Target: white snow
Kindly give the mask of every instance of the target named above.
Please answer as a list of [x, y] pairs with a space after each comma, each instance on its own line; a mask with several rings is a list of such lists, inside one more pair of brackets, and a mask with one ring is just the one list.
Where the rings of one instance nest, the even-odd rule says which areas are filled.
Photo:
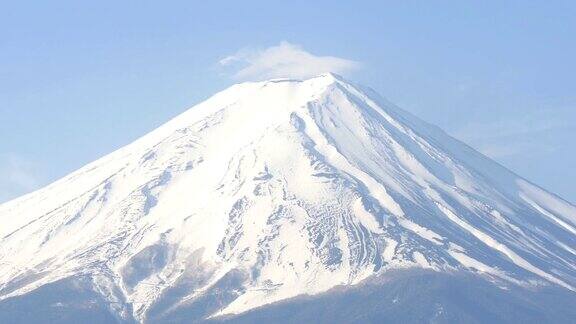
[[[433, 127], [335, 75], [327, 74], [306, 80], [279, 79], [235, 85], [192, 108], [147, 135], [44, 188], [0, 206], [0, 299], [27, 293], [47, 283], [79, 274], [92, 274], [96, 291], [112, 303], [119, 314], [131, 309], [119, 301], [134, 301], [134, 316], [144, 322], [149, 307], [170, 288], [191, 286], [173, 307], [193, 302], [201, 295], [214, 293], [224, 277], [241, 272], [239, 283], [225, 288], [239, 295], [212, 315], [235, 313], [302, 294], [317, 294], [339, 285], [351, 285], [391, 268], [421, 267], [450, 272], [456, 262], [463, 271], [481, 272], [517, 283], [531, 283], [536, 277], [571, 289], [576, 284], [575, 207], [521, 179]], [[21, 279], [29, 280], [14, 290], [2, 289]], [[491, 264], [512, 264], [505, 272]], [[485, 255], [481, 262], [472, 255]], [[30, 280], [33, 273], [45, 274]]]

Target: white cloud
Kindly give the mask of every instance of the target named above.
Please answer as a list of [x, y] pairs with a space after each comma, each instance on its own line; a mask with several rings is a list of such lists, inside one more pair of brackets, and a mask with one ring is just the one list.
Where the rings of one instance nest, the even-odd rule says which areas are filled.
[[39, 188], [41, 182], [38, 176], [36, 165], [30, 161], [25, 159], [18, 155], [10, 153], [0, 155], [0, 177], [3, 181], [0, 181], [0, 203]]
[[502, 119], [485, 122], [467, 123], [451, 133], [456, 137], [474, 147], [482, 153], [492, 158], [498, 159], [525, 156], [533, 156], [545, 154], [551, 154], [556, 150], [561, 149], [557, 140], [574, 128], [574, 124], [571, 120], [568, 109], [559, 109], [552, 110], [542, 110], [507, 119]]
[[330, 56], [317, 56], [308, 52], [299, 46], [283, 41], [278, 45], [263, 49], [242, 49], [236, 53], [220, 60], [219, 65], [228, 69], [234, 79], [243, 80], [260, 80], [274, 78], [287, 78], [304, 79], [328, 72], [343, 74], [357, 69], [361, 66], [358, 62], [342, 58]]

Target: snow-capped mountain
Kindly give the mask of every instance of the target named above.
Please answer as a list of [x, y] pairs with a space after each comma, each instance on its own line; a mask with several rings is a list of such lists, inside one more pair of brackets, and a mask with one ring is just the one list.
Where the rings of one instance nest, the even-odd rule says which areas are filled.
[[[190, 320], [219, 319], [304, 295], [319, 295], [341, 286], [352, 286], [399, 271], [419, 269], [445, 274], [468, 273], [502, 289], [550, 287], [576, 292], [576, 207], [519, 177], [450, 136], [389, 103], [370, 90], [352, 84], [331, 73], [306, 80], [277, 80], [237, 84], [219, 93], [133, 143], [94, 162], [44, 188], [0, 206], [0, 310], [27, 306], [25, 297], [66, 282], [66, 289], [87, 292], [92, 306], [107, 310], [116, 321], [158, 322], [188, 308]], [[70, 302], [53, 300], [46, 307], [62, 313]], [[52, 291], [57, 300], [65, 294]]]

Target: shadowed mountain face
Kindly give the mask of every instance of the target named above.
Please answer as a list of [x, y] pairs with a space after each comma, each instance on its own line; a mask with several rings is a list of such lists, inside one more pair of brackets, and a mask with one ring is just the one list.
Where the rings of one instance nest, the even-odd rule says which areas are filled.
[[356, 286], [341, 287], [316, 296], [304, 296], [255, 309], [240, 315], [209, 321], [211, 323], [571, 323], [576, 317], [576, 295], [559, 288], [548, 288], [537, 290], [532, 290], [515, 287], [499, 288], [484, 280], [474, 276], [421, 271], [407, 271], [403, 273], [392, 273], [384, 278], [373, 279]]
[[[201, 301], [166, 312], [152, 312], [146, 322], [151, 323], [326, 323], [572, 323], [576, 315], [576, 295], [562, 288], [554, 287], [527, 289], [512, 285], [504, 287], [498, 287], [477, 276], [459, 273], [449, 274], [419, 270], [407, 270], [402, 272], [392, 271], [381, 277], [372, 278], [354, 286], [342, 286], [314, 296], [301, 296], [253, 309], [241, 314], [210, 319], [205, 319], [213, 310], [221, 307], [220, 295], [215, 298], [206, 297]], [[71, 278], [43, 286], [32, 293], [0, 302], [0, 323], [134, 323], [135, 319], [118, 317], [110, 309], [110, 305], [95, 292], [85, 278]]]
[[276, 80], [236, 85], [218, 94], [133, 143], [81, 169], [43, 189], [0, 206], [0, 311], [6, 322], [29, 322], [41, 317], [60, 322], [70, 321], [177, 322], [209, 320], [246, 321], [280, 315], [287, 321], [309, 320], [330, 322], [401, 321], [510, 321], [552, 318], [562, 323], [573, 307], [576, 283], [576, 207], [514, 174], [437, 129], [408, 114], [372, 92], [329, 74], [306, 80]]
[[112, 305], [97, 292], [89, 278], [67, 278], [43, 286], [27, 294], [6, 299], [0, 302], [0, 323], [13, 324], [19, 323], [23, 324], [30, 323], [57, 323], [66, 324], [89, 323], [117, 323], [121, 322], [134, 323], [127, 318], [123, 319], [110, 310]]

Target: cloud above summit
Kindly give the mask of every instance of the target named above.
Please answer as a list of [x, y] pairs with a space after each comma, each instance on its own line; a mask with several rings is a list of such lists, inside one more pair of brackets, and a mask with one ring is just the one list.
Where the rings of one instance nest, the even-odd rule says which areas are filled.
[[330, 56], [320, 56], [312, 54], [300, 46], [284, 41], [279, 44], [263, 49], [244, 48], [220, 60], [219, 64], [233, 79], [240, 80], [259, 80], [275, 78], [285, 78], [306, 79], [327, 72], [331, 72], [341, 74], [345, 74], [360, 68], [361, 64], [355, 61], [338, 57]]

